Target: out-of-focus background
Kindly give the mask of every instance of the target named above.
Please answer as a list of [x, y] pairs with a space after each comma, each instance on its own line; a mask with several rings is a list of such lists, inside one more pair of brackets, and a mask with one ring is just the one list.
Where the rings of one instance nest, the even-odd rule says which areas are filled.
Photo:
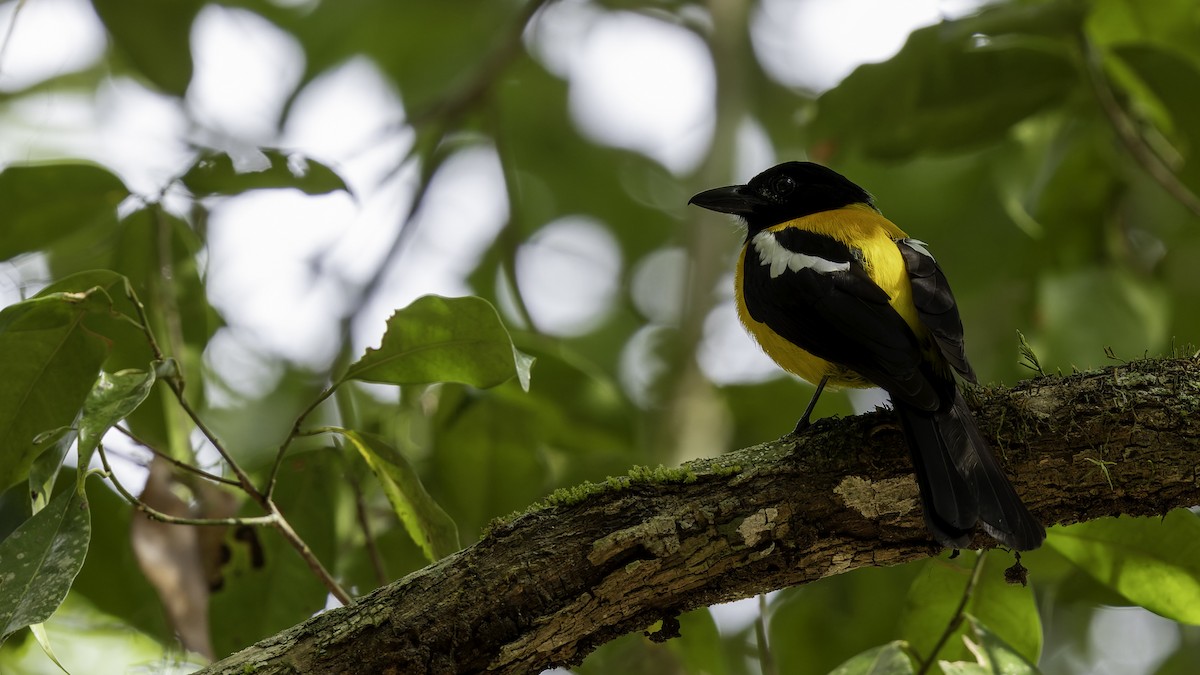
[[[487, 1], [356, 0], [11, 0], [0, 4], [0, 168], [38, 173], [0, 196], [0, 301], [14, 303], [73, 271], [109, 267], [138, 280], [161, 276], [161, 237], [139, 219], [150, 203], [169, 219], [178, 338], [200, 380], [195, 403], [248, 466], [261, 468], [328, 374], [379, 342], [389, 314], [424, 294], [478, 295], [495, 304], [520, 349], [538, 358], [528, 394], [514, 383], [483, 393], [456, 384], [429, 388], [355, 385], [356, 419], [397, 444], [470, 544], [490, 519], [523, 509], [556, 488], [622, 474], [635, 464], [670, 465], [775, 438], [791, 429], [812, 388], [780, 373], [742, 332], [733, 311], [731, 269], [742, 238], [735, 221], [685, 205], [695, 191], [745, 180], [780, 160], [808, 159], [828, 164], [871, 191], [883, 213], [929, 245], [954, 285], [980, 381], [1008, 385], [1032, 374], [1019, 363], [1019, 330], [1050, 374], [1173, 352], [1200, 339], [1200, 73], [1200, 11], [1192, 0], [1070, 2], [934, 0]], [[1049, 549], [1026, 557], [1040, 620], [1030, 630], [1045, 673], [1183, 673], [1200, 658], [1200, 633], [1137, 607]], [[61, 661], [74, 672], [155, 672], [190, 669], [128, 549], [129, 507], [111, 493], [93, 497], [94, 540], [83, 574], [48, 629]], [[914, 634], [910, 590], [924, 572], [915, 565], [855, 572], [771, 595], [764, 621], [778, 673], [823, 673], [865, 649]], [[358, 593], [379, 584], [352, 511], [364, 503], [392, 580], [425, 563], [375, 486], [340, 480], [337, 468], [296, 488], [296, 518], [321, 520], [318, 548], [331, 569]], [[595, 652], [578, 673], [759, 673], [752, 602], [684, 616], [684, 637], [661, 647], [633, 634]], [[246, 598], [234, 573], [212, 600], [214, 649], [221, 656], [321, 608]], [[332, 170], [349, 189], [200, 190], [179, 181], [202, 156], [222, 158], [247, 175], [284, 160], [296, 178]], [[32, 640], [13, 637], [0, 651], [0, 672], [56, 672]], [[134, 443], [114, 435], [117, 470], [135, 489], [145, 479], [145, 455]], [[848, 414], [883, 402], [872, 392], [825, 394], [817, 414]], [[113, 175], [135, 196], [108, 204]], [[191, 448], [212, 467], [214, 455], [197, 434]]]

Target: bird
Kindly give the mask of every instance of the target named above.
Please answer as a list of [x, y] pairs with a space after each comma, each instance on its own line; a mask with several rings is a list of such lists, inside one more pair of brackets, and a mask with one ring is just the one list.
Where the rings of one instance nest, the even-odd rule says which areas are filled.
[[960, 312], [944, 273], [924, 242], [910, 237], [881, 213], [869, 192], [828, 167], [807, 161], [789, 161], [767, 169], [745, 184], [715, 188], [695, 194], [688, 204], [740, 217], [747, 229], [734, 277], [737, 314], [750, 335], [780, 367], [818, 387], [793, 432], [799, 435], [809, 426], [813, 408], [826, 385], [855, 388], [877, 386], [888, 392], [910, 450], [926, 527], [939, 544], [956, 550], [968, 548], [977, 524], [1002, 545], [1019, 552], [1038, 548], [1046, 537], [1044, 528], [1019, 498], [977, 426], [959, 388], [958, 378], [977, 385], [977, 377], [967, 358]]

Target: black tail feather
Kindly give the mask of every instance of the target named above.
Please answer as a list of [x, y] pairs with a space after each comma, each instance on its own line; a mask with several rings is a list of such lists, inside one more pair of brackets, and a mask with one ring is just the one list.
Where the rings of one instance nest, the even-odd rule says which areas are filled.
[[953, 405], [939, 412], [926, 412], [897, 401], [895, 405], [909, 442], [927, 526], [939, 542], [949, 547], [966, 548], [976, 522], [982, 522], [986, 532], [1003, 544], [1015, 550], [1030, 550], [1039, 547], [1046, 535], [1043, 527], [1026, 509], [979, 432], [962, 396], [956, 391]]

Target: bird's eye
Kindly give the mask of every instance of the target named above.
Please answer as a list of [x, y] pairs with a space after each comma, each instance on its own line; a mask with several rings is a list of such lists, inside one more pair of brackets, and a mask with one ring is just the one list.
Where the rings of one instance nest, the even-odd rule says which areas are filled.
[[777, 197], [786, 197], [796, 188], [796, 182], [791, 176], [780, 176], [771, 183], [772, 190]]

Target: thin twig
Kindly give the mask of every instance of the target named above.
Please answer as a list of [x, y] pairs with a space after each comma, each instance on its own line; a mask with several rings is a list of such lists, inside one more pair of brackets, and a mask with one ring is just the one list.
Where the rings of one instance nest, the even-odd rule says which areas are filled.
[[351, 477], [350, 483], [354, 493], [357, 519], [363, 533], [368, 554], [378, 585], [382, 586], [388, 583], [388, 577], [385, 564], [370, 526], [368, 514], [360, 480], [356, 477]]
[[410, 117], [409, 124], [415, 127], [431, 119], [446, 120], [460, 118], [481, 100], [485, 98], [500, 74], [521, 51], [523, 34], [537, 12], [550, 0], [530, 0], [513, 20], [512, 26], [503, 39], [489, 55], [482, 59], [480, 68], [466, 85], [416, 112]]
[[1117, 136], [1130, 154], [1147, 173], [1153, 179], [1167, 192], [1195, 215], [1200, 216], [1200, 198], [1183, 183], [1169, 165], [1153, 148], [1138, 130], [1137, 126], [1119, 103], [1108, 79], [1103, 73], [1098, 54], [1086, 37], [1081, 34], [1079, 39], [1083, 50], [1083, 57], [1092, 87], [1101, 108]]
[[240, 487], [240, 483], [236, 480], [216, 475], [177, 459], [159, 450], [127, 429], [120, 425], [115, 425], [114, 428], [131, 440], [149, 451], [154, 455], [170, 463], [179, 469], [196, 474], [203, 478], [215, 482], [233, 486]]
[[755, 621], [755, 632], [760, 668], [763, 675], [777, 675], [778, 671], [768, 644], [766, 623], [767, 605], [767, 594], [758, 594], [758, 605], [759, 611]]
[[333, 394], [340, 382], [334, 383], [327, 388], [295, 418], [290, 432], [278, 450], [269, 474], [266, 488], [263, 493], [264, 497], [269, 501], [272, 497], [277, 481], [279, 471], [282, 465], [285, 455], [291, 444], [297, 437], [302, 435], [300, 428], [305, 420], [316, 408]]
[[344, 605], [353, 605], [353, 599], [332, 576], [307, 545], [299, 536], [279, 511], [274, 502], [268, 501], [269, 515], [275, 517], [274, 526], [299, 553], [311, 569], [324, 584], [331, 594]]
[[536, 334], [540, 332], [526, 303], [515, 273], [521, 241], [517, 226], [521, 216], [522, 197], [510, 148], [503, 137], [498, 108], [489, 118], [492, 125], [491, 129], [504, 178], [509, 204], [509, 218], [502, 228], [497, 239], [501, 246], [502, 256], [499, 266], [503, 279], [502, 280], [509, 288], [515, 311], [528, 330]]
[[138, 315], [139, 327], [141, 328], [154, 357], [155, 362], [165, 362], [166, 358], [161, 350], [151, 328], [148, 316], [146, 312], [145, 307], [131, 285], [126, 285], [126, 295], [133, 305]]
[[[374, 533], [371, 528], [361, 477], [358, 472], [352, 470], [345, 473], [354, 494], [357, 520], [363, 533], [369, 558], [378, 586], [382, 586], [389, 582], [387, 570]], [[348, 428], [357, 428], [359, 424], [356, 407], [353, 398], [353, 390], [346, 387], [338, 387], [335, 396], [341, 423]], [[318, 429], [315, 433], [310, 430], [301, 432], [301, 435], [312, 436], [328, 431], [335, 433], [341, 430], [331, 427]], [[345, 456], [345, 445], [340, 438], [333, 442]]]
[[150, 507], [124, 487], [111, 469], [103, 443], [97, 445], [105, 474], [117, 491], [136, 509], [151, 519], [170, 524], [201, 526], [237, 526], [241, 525], [258, 526], [278, 525], [278, 518], [274, 515], [269, 515], [257, 517], [243, 517], [210, 519], [206, 518], [189, 518], [169, 515]]
[[970, 576], [959, 603], [946, 628], [935, 645], [928, 658], [923, 661], [921, 667], [916, 675], [925, 675], [935, 662], [937, 655], [942, 650], [946, 643], [959, 627], [964, 619], [964, 612], [982, 573], [984, 559], [988, 552], [982, 550], [977, 556]]
[[228, 451], [214, 433], [200, 417], [187, 401], [180, 383], [172, 379], [167, 382], [175, 394], [180, 406], [204, 436], [214, 447], [237, 477], [240, 488], [261, 503], [264, 501], [264, 496], [257, 490], [249, 476], [232, 457]]
[[152, 211], [155, 222], [156, 255], [158, 259], [159, 274], [150, 276], [151, 293], [157, 296], [153, 298], [162, 309], [161, 316], [164, 324], [170, 355], [178, 361], [180, 373], [186, 372], [185, 356], [187, 352], [185, 348], [186, 342], [183, 331], [175, 281], [172, 226], [160, 204], [153, 204]]
[[[388, 581], [386, 567], [374, 534], [370, 526], [369, 516], [362, 486], [361, 476], [355, 471], [347, 471], [346, 476], [354, 494], [357, 521], [363, 533], [368, 554], [378, 586], [384, 586]], [[339, 387], [335, 395], [341, 422], [349, 428], [357, 428], [358, 423], [356, 407], [353, 400], [353, 390], [349, 388]], [[345, 446], [341, 439], [335, 439], [335, 444], [345, 456]], [[311, 436], [318, 434], [302, 431], [301, 435]], [[330, 428], [329, 431], [337, 432], [337, 429]], [[325, 433], [324, 428], [317, 433]]]

